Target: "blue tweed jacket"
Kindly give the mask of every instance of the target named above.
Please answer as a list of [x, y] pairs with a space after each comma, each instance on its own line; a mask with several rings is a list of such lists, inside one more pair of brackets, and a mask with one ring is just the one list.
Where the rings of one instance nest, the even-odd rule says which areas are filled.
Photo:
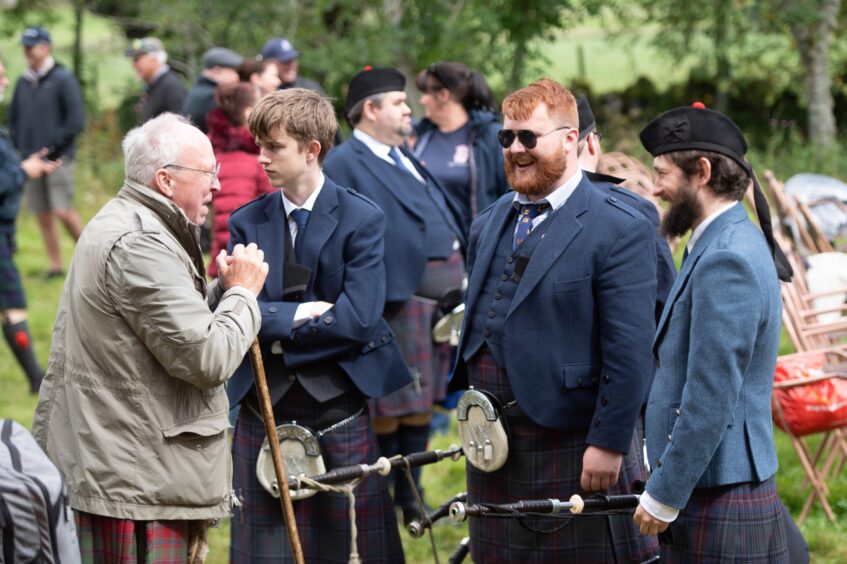
[[780, 290], [773, 262], [763, 235], [748, 218], [743, 206], [738, 204], [719, 216], [706, 228], [682, 267], [659, 322], [653, 348], [658, 366], [647, 407], [646, 428], [648, 455], [654, 469], [646, 488], [652, 497], [671, 507], [684, 509], [694, 488], [764, 480], [776, 473], [777, 465], [771, 419], [771, 394], [781, 326]]

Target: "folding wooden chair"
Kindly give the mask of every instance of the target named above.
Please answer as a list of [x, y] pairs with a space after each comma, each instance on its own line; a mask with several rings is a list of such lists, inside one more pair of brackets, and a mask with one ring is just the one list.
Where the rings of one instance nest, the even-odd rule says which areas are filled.
[[820, 444], [813, 454], [806, 441], [808, 437], [821, 431], [804, 434], [797, 434], [789, 423], [783, 403], [784, 397], [779, 391], [814, 385], [825, 380], [842, 380], [847, 382], [847, 346], [843, 347], [786, 355], [780, 359], [802, 359], [817, 354], [823, 354], [826, 360], [832, 363], [818, 373], [776, 382], [772, 399], [774, 418], [789, 439], [803, 467], [806, 479], [802, 487], [809, 485], [811, 489], [807, 496], [797, 522], [802, 523], [808, 515], [815, 501], [819, 502], [826, 516], [833, 522], [837, 521], [828, 500], [829, 490], [827, 482], [843, 470], [847, 454], [847, 420], [843, 426], [824, 431]]

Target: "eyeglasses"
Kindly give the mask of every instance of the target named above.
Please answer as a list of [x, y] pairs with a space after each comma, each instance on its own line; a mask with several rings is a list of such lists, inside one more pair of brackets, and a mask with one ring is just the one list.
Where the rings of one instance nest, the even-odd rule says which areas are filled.
[[219, 180], [219, 174], [221, 167], [221, 162], [217, 162], [215, 166], [214, 170], [208, 170], [192, 168], [179, 165], [175, 164], [167, 164], [162, 168], [173, 168], [190, 171], [213, 175], [213, 179], [212, 183]]
[[568, 129], [574, 129], [570, 126], [566, 125], [545, 133], [539, 133], [529, 130], [519, 130], [501, 129], [498, 133], [498, 139], [502, 147], [505, 149], [509, 148], [517, 138], [524, 147], [528, 149], [532, 149], [536, 147], [538, 138], [548, 135], [557, 131]]

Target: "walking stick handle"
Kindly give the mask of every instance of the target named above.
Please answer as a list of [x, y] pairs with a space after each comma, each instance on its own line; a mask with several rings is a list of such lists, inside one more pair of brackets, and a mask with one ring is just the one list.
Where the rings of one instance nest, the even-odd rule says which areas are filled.
[[272, 457], [273, 464], [278, 484], [280, 488], [280, 498], [289, 544], [296, 564], [305, 564], [304, 557], [296, 525], [292, 501], [290, 495], [288, 477], [282, 457], [273, 414], [269, 391], [258, 339], [256, 337], [250, 349], [250, 358], [255, 378], [255, 384], [257, 393]]

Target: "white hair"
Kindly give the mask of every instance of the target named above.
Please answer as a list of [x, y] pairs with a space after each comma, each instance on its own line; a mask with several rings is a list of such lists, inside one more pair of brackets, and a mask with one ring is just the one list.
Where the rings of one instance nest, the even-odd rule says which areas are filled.
[[125, 137], [122, 143], [125, 165], [125, 175], [127, 179], [152, 187], [155, 173], [159, 169], [178, 160], [184, 145], [184, 136], [179, 130], [182, 125], [191, 126], [190, 122], [185, 117], [172, 113], [164, 113], [131, 130]]
[[168, 59], [168, 54], [164, 51], [154, 51], [150, 53], [161, 65], [166, 64]]

